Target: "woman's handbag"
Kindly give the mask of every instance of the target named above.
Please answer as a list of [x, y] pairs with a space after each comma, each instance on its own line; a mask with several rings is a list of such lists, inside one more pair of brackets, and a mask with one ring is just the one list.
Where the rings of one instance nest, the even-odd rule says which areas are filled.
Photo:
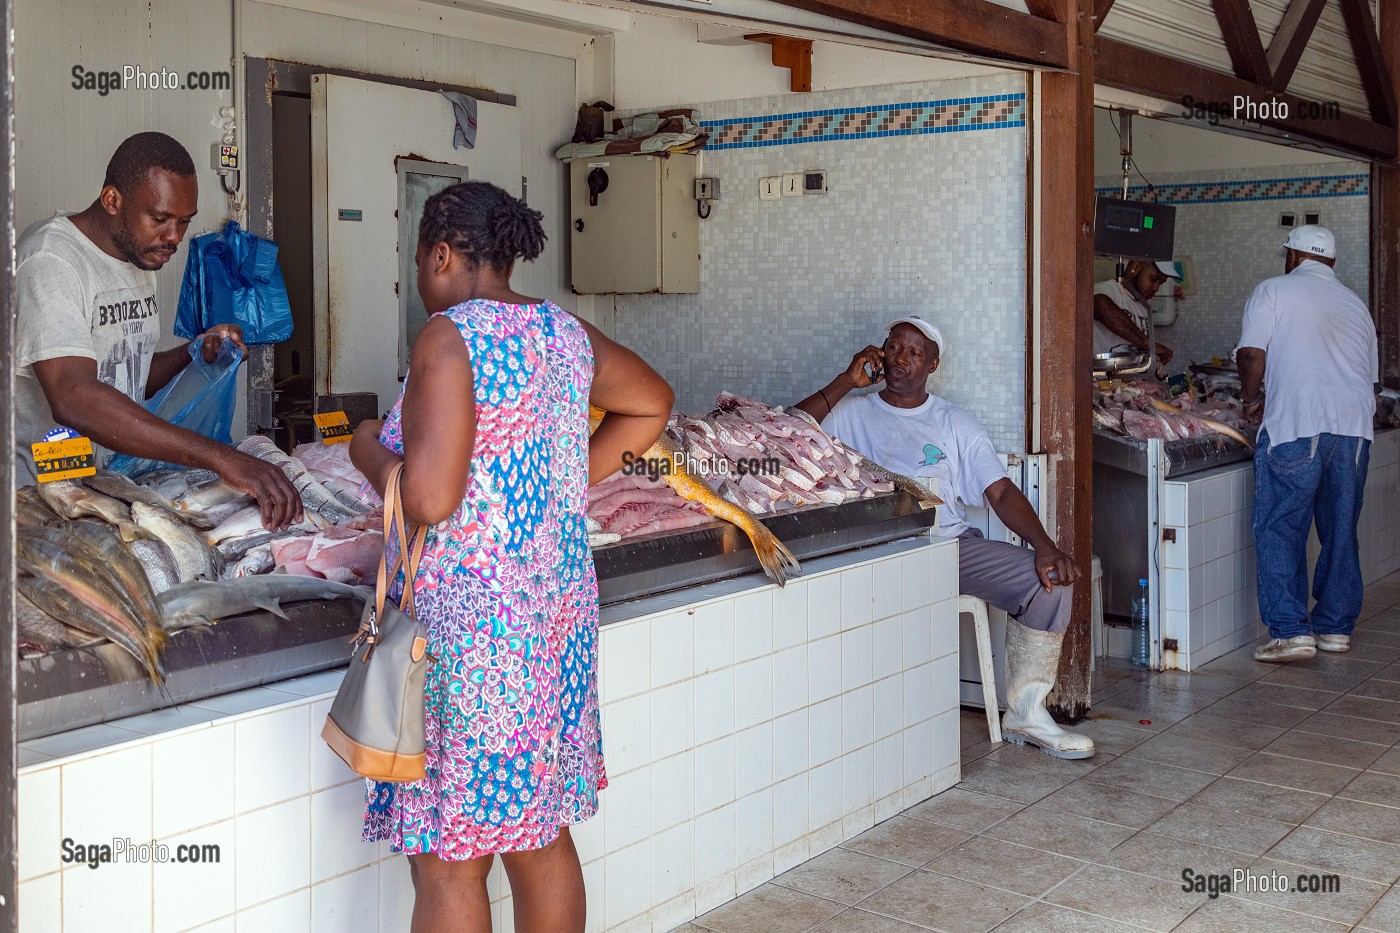
[[[406, 541], [399, 486], [402, 467], [399, 463], [390, 473], [385, 496], [384, 529], [386, 547], [396, 526], [399, 551], [391, 570], [381, 556], [374, 603], [367, 603], [352, 648], [351, 662], [322, 729], [322, 739], [358, 774], [377, 781], [403, 782], [421, 779], [425, 772], [424, 686], [429, 659], [426, 627], [413, 618], [413, 588], [426, 534], [418, 527]], [[399, 606], [386, 601], [388, 590], [403, 565], [405, 580]]]

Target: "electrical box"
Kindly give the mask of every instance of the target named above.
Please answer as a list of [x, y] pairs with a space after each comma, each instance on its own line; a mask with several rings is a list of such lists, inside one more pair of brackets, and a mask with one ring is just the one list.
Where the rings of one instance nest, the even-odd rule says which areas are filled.
[[571, 242], [572, 248], [571, 276], [573, 289], [578, 294], [634, 293], [697, 293], [699, 289], [699, 220], [696, 198], [696, 160], [693, 155], [673, 154], [669, 157], [630, 155], [578, 159], [570, 163]]

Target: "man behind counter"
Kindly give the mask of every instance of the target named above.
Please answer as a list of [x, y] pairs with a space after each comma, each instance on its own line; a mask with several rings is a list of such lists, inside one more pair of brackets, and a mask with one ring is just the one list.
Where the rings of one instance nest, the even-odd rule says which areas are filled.
[[[1152, 312], [1148, 304], [1157, 294], [1163, 283], [1180, 278], [1174, 263], [1133, 260], [1127, 264], [1122, 280], [1112, 279], [1097, 283], [1094, 289], [1093, 324], [1095, 354], [1107, 353], [1126, 346], [1146, 351], [1148, 345], [1148, 320]], [[1158, 342], [1156, 348], [1159, 364], [1165, 365], [1174, 357], [1171, 349]]]
[[[882, 347], [869, 346], [855, 355], [847, 371], [796, 406], [820, 421], [825, 430], [889, 470], [936, 482], [935, 492], [947, 503], [939, 508], [939, 535], [959, 538], [959, 589], [1005, 610], [1014, 621], [1006, 629], [1007, 710], [1003, 724], [1008, 741], [1033, 744], [1052, 756], [1074, 759], [1092, 757], [1095, 745], [1089, 737], [1059, 728], [1043, 704], [1055, 681], [1063, 636], [1069, 622], [1072, 585], [1081, 574], [1074, 561], [1055, 546], [1026, 498], [1007, 476], [984, 428], [971, 413], [927, 392], [927, 378], [937, 370], [944, 347], [943, 336], [930, 322], [915, 314], [892, 321]], [[1009, 529], [1032, 545], [1033, 551], [1003, 542], [988, 541], [965, 521], [964, 504], [981, 506], [985, 500]], [[847, 398], [848, 393], [884, 379], [885, 388], [877, 393]]]
[[[17, 244], [16, 461], [18, 484], [35, 481], [31, 446], [59, 423], [93, 440], [101, 460], [111, 451], [212, 470], [231, 486], [257, 499], [265, 526], [279, 529], [300, 518], [302, 507], [295, 489], [276, 466], [158, 419], [140, 404], [168, 383], [190, 362], [188, 344], [155, 353], [159, 332], [155, 273], [173, 256], [199, 206], [194, 163], [185, 148], [165, 133], [143, 132], [124, 140], [110, 159], [99, 197], [81, 213], [58, 214], [27, 229]], [[212, 361], [223, 338], [230, 338], [243, 347], [237, 325], [221, 325], [202, 335], [204, 358]]]

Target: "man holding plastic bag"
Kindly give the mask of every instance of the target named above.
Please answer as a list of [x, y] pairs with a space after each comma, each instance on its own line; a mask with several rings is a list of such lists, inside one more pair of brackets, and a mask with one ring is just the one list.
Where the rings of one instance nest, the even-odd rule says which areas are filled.
[[[302, 517], [299, 495], [278, 468], [199, 433], [174, 426], [141, 405], [175, 380], [198, 357], [227, 371], [233, 350], [245, 355], [241, 329], [235, 324], [216, 325], [186, 345], [156, 353], [159, 329], [155, 274], [174, 254], [198, 208], [198, 192], [193, 161], [180, 143], [165, 134], [149, 132], [128, 137], [111, 157], [99, 198], [79, 214], [61, 214], [28, 229], [17, 245], [16, 462], [18, 484], [35, 481], [31, 448], [59, 425], [92, 439], [101, 463], [112, 453], [216, 471], [227, 484], [257, 498], [267, 528], [281, 528]], [[220, 350], [226, 340], [232, 342], [220, 362]]]

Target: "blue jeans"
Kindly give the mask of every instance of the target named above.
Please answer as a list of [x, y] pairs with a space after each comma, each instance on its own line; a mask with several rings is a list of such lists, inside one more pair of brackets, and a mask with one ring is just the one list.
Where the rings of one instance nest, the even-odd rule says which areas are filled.
[[[1370, 441], [1358, 437], [1324, 434], [1270, 446], [1266, 432], [1261, 430], [1254, 458], [1256, 484], [1253, 512], [1253, 527], [1256, 549], [1258, 600], [1262, 618], [1272, 637], [1285, 639], [1308, 634], [1351, 634], [1364, 599], [1357, 531], [1369, 461]], [[1315, 520], [1322, 548], [1313, 575], [1312, 595], [1316, 601], [1310, 617], [1308, 605], [1307, 541]]]

